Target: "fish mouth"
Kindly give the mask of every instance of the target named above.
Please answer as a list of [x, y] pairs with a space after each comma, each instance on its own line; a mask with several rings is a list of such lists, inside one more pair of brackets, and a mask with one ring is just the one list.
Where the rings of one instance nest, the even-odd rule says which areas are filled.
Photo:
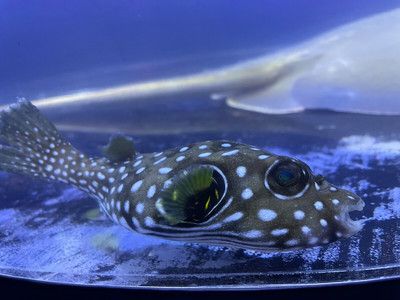
[[365, 221], [365, 219], [352, 219], [355, 217], [350, 215], [352, 214], [350, 213], [357, 211], [362, 211], [365, 205], [365, 203], [362, 199], [355, 195], [351, 195], [354, 199], [351, 204], [343, 205], [340, 212], [339, 216], [339, 220], [344, 227], [345, 231], [343, 234], [344, 236], [348, 237], [358, 232], [363, 228]]

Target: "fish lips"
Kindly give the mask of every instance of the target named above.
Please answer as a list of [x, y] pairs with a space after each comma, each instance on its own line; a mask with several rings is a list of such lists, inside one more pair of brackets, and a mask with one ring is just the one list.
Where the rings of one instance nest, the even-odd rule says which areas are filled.
[[342, 227], [338, 234], [339, 236], [341, 232], [345, 238], [353, 235], [360, 231], [363, 228], [365, 221], [364, 219], [353, 219], [350, 214], [351, 212], [356, 211], [362, 211], [365, 206], [365, 202], [358, 196], [354, 194], [350, 193], [346, 193], [346, 198], [344, 202], [340, 205], [338, 209], [338, 214], [334, 217], [339, 223]]

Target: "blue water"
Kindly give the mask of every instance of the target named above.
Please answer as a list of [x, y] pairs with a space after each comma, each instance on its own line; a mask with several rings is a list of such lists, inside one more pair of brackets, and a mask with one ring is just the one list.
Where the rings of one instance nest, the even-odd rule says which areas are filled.
[[[197, 65], [194, 69], [201, 69], [226, 63], [228, 54], [238, 50], [270, 49], [288, 45], [352, 20], [392, 8], [400, 4], [399, 0], [375, 1], [371, 0], [359, 1], [301, 0], [237, 1], [233, 0], [211, 1], [180, 0], [158, 1], [151, 0], [133, 1], [107, 1], [103, 0], [85, 1], [76, 0], [54, 1], [50, 0], [28, 1], [4, 0], [0, 2], [0, 103], [11, 103], [18, 97], [36, 98], [43, 95], [57, 94], [66, 90], [73, 90], [96, 87], [108, 83], [122, 83], [154, 76], [156, 72], [149, 67], [126, 73], [108, 74], [107, 70], [113, 66], [124, 66], [146, 62], [153, 63], [183, 57], [207, 57], [203, 60], [189, 59], [188, 64]], [[91, 75], [80, 76], [86, 72]]]
[[[368, 205], [360, 215], [368, 221], [365, 229], [352, 238], [306, 250], [272, 253], [203, 246], [161, 240], [129, 232], [119, 225], [115, 225], [98, 211], [96, 202], [84, 193], [64, 184], [0, 172], [0, 276], [16, 276], [50, 282], [90, 285], [133, 287], [263, 288], [344, 283], [398, 277], [400, 268], [400, 190], [398, 182], [400, 151], [400, 132], [394, 125], [399, 123], [399, 116], [374, 116], [317, 110], [285, 115], [268, 115], [234, 109], [205, 95], [183, 96], [128, 103], [109, 102], [44, 111], [73, 145], [89, 155], [101, 156], [101, 148], [113, 133], [121, 132], [132, 136], [138, 151], [145, 152], [160, 151], [202, 140], [228, 139], [255, 145], [278, 154], [294, 156], [307, 162], [316, 173], [324, 174], [329, 181], [360, 194]], [[84, 89], [98, 88], [159, 77], [200, 71], [280, 49], [357, 19], [400, 6], [400, 0], [376, 1], [289, 0], [249, 1], [145, 0], [141, 1], [59, 0], [36, 1], [2, 0], [0, 6], [0, 104], [11, 103], [18, 97], [33, 99]]]

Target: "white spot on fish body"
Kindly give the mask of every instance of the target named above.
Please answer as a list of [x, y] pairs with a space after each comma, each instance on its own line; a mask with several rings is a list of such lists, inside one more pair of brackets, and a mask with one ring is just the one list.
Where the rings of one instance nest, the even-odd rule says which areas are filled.
[[182, 147], [179, 151], [180, 152], [184, 152], [188, 150], [189, 148], [185, 146], [186, 147]]
[[261, 231], [257, 230], [252, 230], [245, 232], [243, 235], [248, 238], [258, 238], [263, 236], [261, 235], [263, 235]]
[[302, 226], [301, 229], [304, 235], [305, 233], [306, 235], [310, 233], [311, 231], [311, 229], [307, 226]]
[[143, 182], [143, 180], [140, 180], [136, 182], [132, 185], [131, 190], [131, 192], [134, 193], [138, 191], [141, 186]]
[[320, 189], [320, 188], [319, 184], [315, 182], [314, 184], [317, 191], [321, 190]]
[[241, 212], [237, 212], [227, 217], [223, 220], [223, 223], [225, 223], [237, 221], [239, 220], [243, 217], [243, 213]]
[[117, 192], [120, 193], [121, 193], [124, 187], [124, 185], [122, 184], [120, 184], [117, 189]]
[[166, 167], [164, 168], [160, 168], [159, 171], [160, 174], [168, 174], [171, 170], [172, 172], [172, 168]]
[[155, 194], [156, 190], [156, 186], [154, 185], [150, 186], [150, 187], [147, 192], [147, 196], [148, 198], [152, 198]]
[[179, 156], [176, 158], [176, 162], [179, 162], [185, 159], [185, 156], [181, 155], [183, 156]]
[[277, 213], [275, 211], [268, 209], [260, 209], [258, 212], [258, 217], [260, 220], [265, 222], [274, 220], [277, 216]]
[[144, 204], [142, 203], [138, 203], [136, 206], [135, 210], [138, 214], [142, 214], [144, 210]]
[[330, 187], [329, 190], [333, 192], [336, 192], [337, 190], [338, 189], [334, 187]]
[[150, 217], [146, 217], [144, 221], [145, 225], [148, 227], [153, 227], [155, 223], [153, 219]]
[[314, 204], [315, 209], [319, 210], [319, 211], [323, 209], [324, 206], [322, 202], [320, 201], [316, 201]]
[[275, 229], [271, 231], [271, 234], [274, 236], [281, 236], [286, 234], [290, 231], [286, 228], [281, 228], [279, 229]]
[[328, 224], [326, 220], [324, 219], [320, 219], [320, 222], [321, 226], [326, 227]]
[[121, 173], [121, 174], [125, 172], [126, 168], [127, 167], [123, 166], [119, 168], [119, 173]]
[[54, 168], [50, 165], [47, 165], [45, 168], [46, 171], [51, 172], [53, 169]]
[[134, 217], [132, 217], [132, 222], [134, 225], [135, 229], [140, 229], [141, 227], [139, 221]]
[[200, 145], [198, 148], [201, 150], [207, 149], [209, 147], [206, 145]]
[[243, 190], [241, 195], [244, 200], [248, 200], [249, 199], [253, 196], [253, 191], [249, 188], [247, 188]]
[[142, 173], [145, 169], [145, 167], [142, 167], [135, 172], [137, 174], [138, 174]]
[[233, 146], [229, 143], [225, 143], [221, 144], [222, 147], [227, 148]]
[[305, 213], [303, 211], [299, 210], [298, 210], [294, 212], [294, 217], [296, 220], [300, 220], [304, 219]]
[[295, 246], [299, 244], [299, 241], [296, 239], [293, 239], [286, 241], [284, 244], [288, 246]]
[[121, 203], [122, 202], [118, 201], [116, 203], [116, 208], [120, 213], [121, 209]]
[[263, 160], [267, 159], [269, 156], [265, 155], [260, 155], [259, 154], [258, 159]]
[[97, 178], [101, 180], [104, 180], [105, 178], [104, 174], [100, 172], [97, 173]]
[[240, 167], [237, 167], [236, 172], [237, 175], [242, 178], [243, 177], [245, 176], [247, 171], [246, 167], [242, 166], [238, 166]]
[[234, 150], [226, 152], [223, 153], [222, 156], [232, 156], [238, 153], [240, 151], [236, 149], [237, 150]]
[[139, 166], [142, 162], [142, 160], [139, 160], [135, 162], [133, 166], [135, 167]]
[[128, 215], [130, 208], [130, 201], [128, 200], [127, 199], [124, 203], [124, 210]]
[[158, 152], [160, 153], [156, 153], [154, 156], [154, 157], [158, 157], [162, 155], [164, 153], [162, 152]]
[[162, 157], [162, 158], [158, 160], [155, 162], [154, 161], [154, 165], [156, 165], [166, 160], [166, 157]]
[[169, 187], [172, 183], [172, 181], [170, 178], [168, 181], [167, 179], [164, 183], [163, 187], [164, 189]]
[[335, 205], [337, 205], [341, 202], [337, 199], [332, 199], [332, 203]]
[[204, 152], [206, 153], [202, 153], [197, 156], [200, 157], [201, 157], [201, 158], [210, 156], [212, 153], [210, 152]]

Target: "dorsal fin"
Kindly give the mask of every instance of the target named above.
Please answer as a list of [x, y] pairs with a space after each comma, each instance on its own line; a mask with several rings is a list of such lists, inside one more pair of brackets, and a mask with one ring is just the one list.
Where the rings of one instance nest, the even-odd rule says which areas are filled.
[[122, 135], [115, 135], [111, 137], [109, 142], [107, 146], [103, 147], [103, 152], [107, 159], [113, 162], [121, 162], [129, 160], [133, 160], [136, 154], [135, 148], [132, 139]]

